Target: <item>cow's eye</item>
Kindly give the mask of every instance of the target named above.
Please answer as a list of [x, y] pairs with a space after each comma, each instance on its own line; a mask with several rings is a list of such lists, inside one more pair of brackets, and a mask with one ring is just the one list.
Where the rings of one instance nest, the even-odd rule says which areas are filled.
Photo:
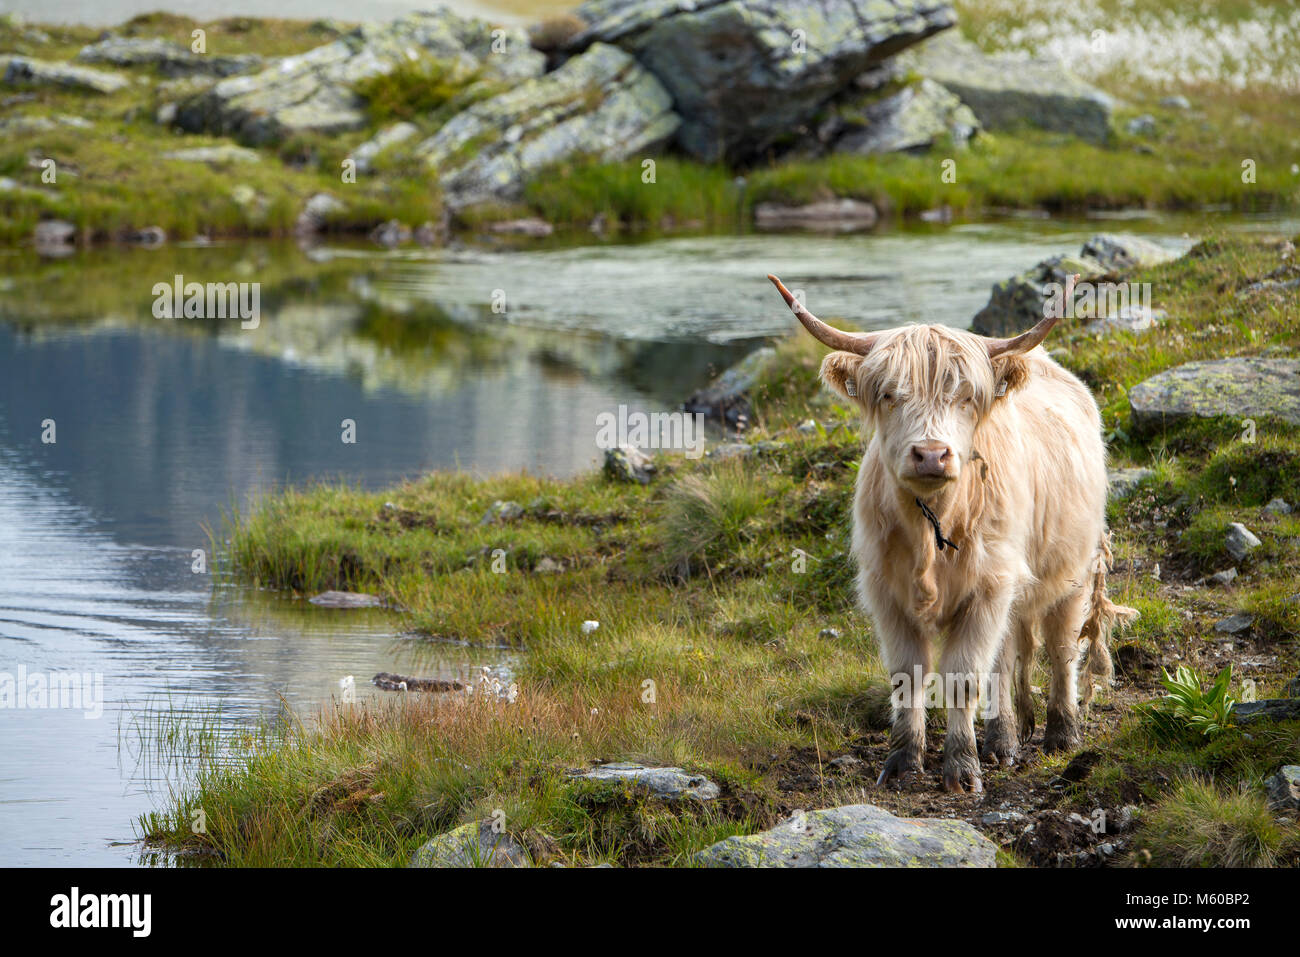
[[893, 397], [892, 393], [886, 392], [882, 396], [882, 401], [887, 402], [893, 402]]

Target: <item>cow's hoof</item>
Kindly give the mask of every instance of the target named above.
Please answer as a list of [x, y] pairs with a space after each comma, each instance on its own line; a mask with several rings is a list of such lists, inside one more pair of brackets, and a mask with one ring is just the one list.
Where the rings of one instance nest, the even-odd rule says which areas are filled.
[[949, 772], [945, 771], [943, 778], [943, 784], [944, 790], [953, 793], [964, 793], [968, 791], [972, 793], [979, 793], [983, 792], [982, 780], [978, 773], [973, 774], [959, 771]]
[[1008, 720], [995, 719], [986, 725], [984, 742], [981, 754], [981, 759], [995, 765], [1014, 767], [1019, 755], [1019, 741]]
[[1048, 753], [1073, 751], [1078, 749], [1082, 742], [1077, 716], [1049, 710], [1044, 740], [1044, 751]]
[[885, 761], [883, 769], [876, 783], [877, 787], [884, 786], [895, 781], [900, 781], [908, 775], [921, 773], [924, 769], [921, 755], [912, 751], [897, 750], [890, 753]]

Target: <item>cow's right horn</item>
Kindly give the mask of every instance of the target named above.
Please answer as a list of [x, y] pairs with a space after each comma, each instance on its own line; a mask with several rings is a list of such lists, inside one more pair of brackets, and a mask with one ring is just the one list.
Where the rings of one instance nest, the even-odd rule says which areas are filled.
[[874, 345], [880, 333], [853, 334], [836, 329], [823, 322], [809, 312], [775, 275], [768, 274], [767, 278], [772, 281], [799, 321], [814, 338], [832, 348], [862, 355], [866, 355]]

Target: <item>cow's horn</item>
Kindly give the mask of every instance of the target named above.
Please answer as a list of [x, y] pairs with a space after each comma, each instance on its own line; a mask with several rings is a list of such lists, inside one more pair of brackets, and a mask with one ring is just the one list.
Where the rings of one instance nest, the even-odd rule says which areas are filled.
[[833, 328], [812, 315], [796, 298], [775, 275], [768, 274], [767, 278], [772, 281], [799, 321], [813, 337], [831, 348], [864, 355], [870, 351], [878, 337], [878, 333], [872, 333], [857, 335]]
[[1048, 334], [1064, 313], [1072, 298], [1075, 285], [1079, 278], [1079, 274], [1067, 275], [1062, 296], [1061, 308], [1056, 315], [1047, 317], [1037, 323], [1029, 330], [1015, 337], [1007, 339], [986, 339], [985, 341], [990, 359], [1005, 354], [1019, 354], [1027, 352], [1042, 343]]

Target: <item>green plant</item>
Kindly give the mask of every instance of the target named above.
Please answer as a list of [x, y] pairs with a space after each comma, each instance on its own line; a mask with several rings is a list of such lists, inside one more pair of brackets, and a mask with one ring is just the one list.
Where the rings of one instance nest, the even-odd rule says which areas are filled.
[[1154, 737], [1165, 743], [1173, 743], [1215, 739], [1230, 727], [1230, 718], [1235, 699], [1228, 693], [1233, 669], [1230, 663], [1217, 676], [1208, 692], [1203, 690], [1201, 674], [1186, 665], [1180, 665], [1172, 676], [1165, 670], [1161, 682], [1169, 693], [1157, 701], [1137, 707], [1140, 717]]

